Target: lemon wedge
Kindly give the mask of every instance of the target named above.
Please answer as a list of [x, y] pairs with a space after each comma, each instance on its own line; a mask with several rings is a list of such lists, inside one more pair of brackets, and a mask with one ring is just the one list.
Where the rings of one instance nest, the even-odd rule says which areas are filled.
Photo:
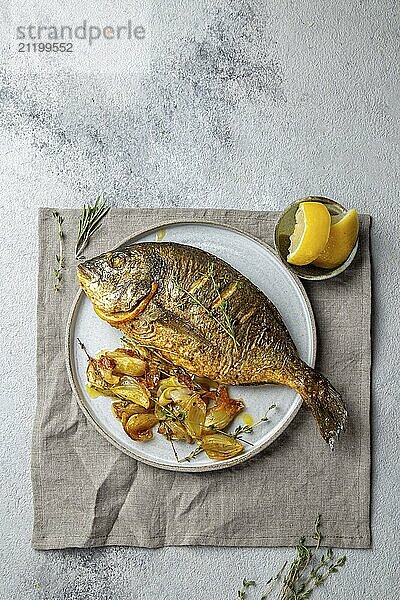
[[329, 237], [326, 245], [322, 252], [313, 263], [316, 266], [327, 269], [335, 268], [344, 263], [350, 254], [356, 242], [359, 228], [358, 215], [356, 209], [352, 209], [341, 215], [332, 216], [332, 222]]
[[296, 223], [294, 231], [290, 238], [291, 242], [287, 259], [288, 262], [294, 265], [305, 265], [313, 262], [320, 256], [328, 240], [331, 226], [331, 217], [329, 212], [324, 204], [317, 202], [306, 202], [301, 202], [296, 213]]

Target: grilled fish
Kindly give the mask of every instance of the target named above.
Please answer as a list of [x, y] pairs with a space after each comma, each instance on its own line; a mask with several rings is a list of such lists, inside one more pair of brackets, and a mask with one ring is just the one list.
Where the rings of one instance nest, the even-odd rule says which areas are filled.
[[313, 414], [323, 439], [333, 447], [333, 442], [345, 425], [347, 413], [340, 396], [327, 379], [302, 361], [276, 307], [255, 285], [224, 261], [200, 249], [174, 243], [148, 242], [124, 246], [78, 265], [78, 280], [98, 315], [137, 343], [156, 349], [165, 359], [195, 375], [202, 376], [226, 385], [239, 385], [273, 383], [286, 385], [297, 391]]

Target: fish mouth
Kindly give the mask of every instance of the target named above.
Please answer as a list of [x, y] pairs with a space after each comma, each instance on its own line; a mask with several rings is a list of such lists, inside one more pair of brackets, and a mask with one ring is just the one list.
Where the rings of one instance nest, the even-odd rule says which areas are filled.
[[83, 287], [93, 279], [93, 273], [88, 270], [84, 263], [80, 263], [77, 268], [77, 275], [79, 283], [83, 286], [81, 287]]
[[100, 279], [93, 271], [87, 267], [85, 263], [81, 263], [77, 265], [77, 270], [76, 272], [78, 281], [83, 291], [96, 309], [96, 305], [98, 301], [98, 295], [92, 284], [94, 284]]

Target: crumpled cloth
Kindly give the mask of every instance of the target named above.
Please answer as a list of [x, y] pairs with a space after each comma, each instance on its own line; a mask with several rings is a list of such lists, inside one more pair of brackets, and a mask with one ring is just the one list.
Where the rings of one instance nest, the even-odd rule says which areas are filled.
[[[339, 547], [365, 548], [370, 546], [370, 332], [371, 286], [369, 244], [370, 216], [362, 215], [360, 219], [360, 248], [352, 265], [343, 274], [324, 282], [304, 282], [315, 314], [318, 331], [317, 366], [343, 395], [349, 414], [348, 428], [332, 453], [318, 434], [311, 414], [303, 407], [290, 425], [276, 441], [253, 459], [231, 469], [195, 474], [161, 470], [136, 461], [120, 452], [97, 432], [81, 411], [68, 383], [64, 351], [65, 329], [70, 307], [78, 288], [75, 273], [74, 247], [80, 210], [63, 210], [65, 239], [65, 266], [61, 292], [53, 292], [53, 270], [58, 241], [52, 210], [47, 208], [39, 211], [39, 259], [37, 333], [37, 406], [32, 443], [32, 473], [34, 506], [33, 547], [40, 549], [117, 545], [156, 547], [168, 545], [267, 546], [293, 545], [312, 525], [317, 514], [323, 514], [324, 544]], [[208, 221], [230, 225], [271, 244], [277, 213], [229, 210], [175, 209], [112, 209], [100, 230], [91, 241], [86, 254], [94, 255], [116, 246], [119, 242], [146, 228], [176, 221]]]

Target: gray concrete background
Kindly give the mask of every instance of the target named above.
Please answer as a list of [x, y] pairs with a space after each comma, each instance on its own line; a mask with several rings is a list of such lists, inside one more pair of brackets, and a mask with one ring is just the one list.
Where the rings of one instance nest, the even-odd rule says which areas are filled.
[[[170, 548], [152, 551], [133, 548], [39, 552], [30, 549], [32, 506], [29, 469], [31, 428], [35, 404], [35, 284], [37, 267], [36, 210], [38, 206], [78, 207], [104, 189], [118, 206], [196, 206], [279, 209], [295, 199], [311, 193], [329, 196], [373, 215], [372, 244], [374, 279], [372, 424], [373, 441], [372, 550], [347, 551], [348, 562], [342, 574], [332, 579], [316, 598], [398, 599], [398, 507], [399, 487], [398, 466], [399, 414], [398, 406], [399, 216], [399, 13], [395, 1], [281, 2], [203, 0], [166, 3], [148, 0], [147, 13], [149, 37], [144, 43], [145, 59], [137, 77], [54, 70], [46, 75], [22, 74], [13, 45], [2, 53], [1, 122], [0, 252], [2, 316], [0, 460], [1, 476], [0, 599], [173, 599], [182, 600], [235, 598], [242, 576], [253, 577], [260, 584], [248, 599], [261, 597], [262, 585], [292, 551], [287, 549]], [[12, 21], [11, 7], [0, 3], [5, 26]], [[105, 9], [130, 11], [130, 4], [102, 4]], [[95, 2], [86, 2], [88, 17], [96, 15]], [[35, 3], [45, 19], [48, 7]]]

